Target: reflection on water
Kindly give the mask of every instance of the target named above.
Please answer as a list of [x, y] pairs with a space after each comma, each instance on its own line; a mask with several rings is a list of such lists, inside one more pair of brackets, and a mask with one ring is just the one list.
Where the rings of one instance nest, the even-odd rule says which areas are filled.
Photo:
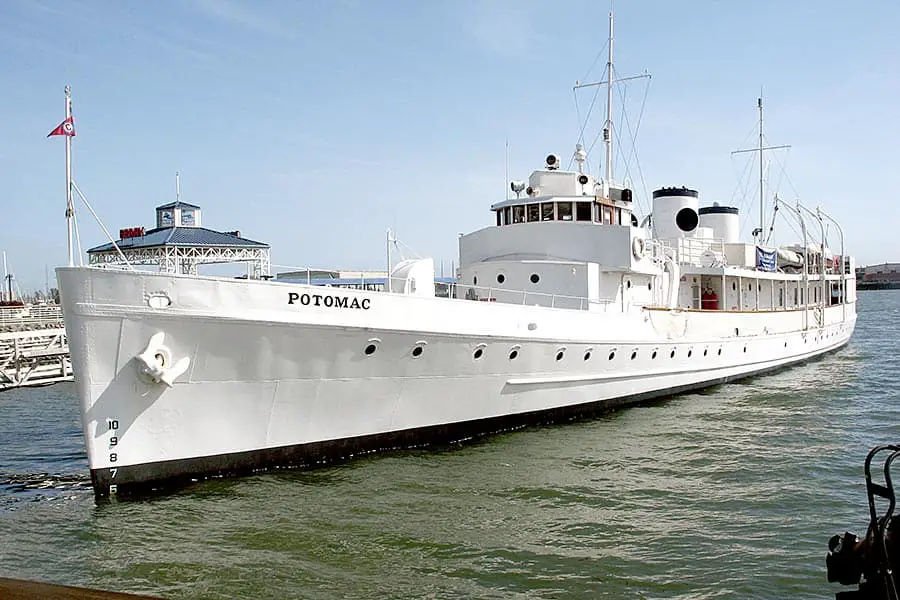
[[181, 492], [144, 501], [94, 505], [89, 485], [70, 385], [0, 396], [0, 428], [13, 433], [0, 441], [0, 527], [7, 534], [0, 550], [0, 574], [184, 598], [369, 598], [373, 597], [494, 598], [540, 597], [821, 598], [835, 593], [824, 577], [825, 542], [832, 533], [865, 526], [866, 513], [861, 461], [870, 445], [900, 438], [893, 404], [898, 386], [892, 368], [900, 346], [897, 320], [883, 316], [900, 314], [900, 292], [864, 293], [859, 327], [850, 348], [817, 361], [775, 374], [622, 411], [593, 420], [502, 435], [464, 446], [370, 457], [312, 472], [284, 472], [203, 482]]

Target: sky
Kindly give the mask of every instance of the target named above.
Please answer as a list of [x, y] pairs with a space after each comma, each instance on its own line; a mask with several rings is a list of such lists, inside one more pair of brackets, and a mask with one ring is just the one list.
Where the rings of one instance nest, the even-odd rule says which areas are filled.
[[[572, 92], [574, 83], [604, 79], [609, 5], [606, 1], [420, 0], [160, 0], [137, 2], [70, 0], [5, 0], [0, 3], [0, 183], [3, 191], [0, 242], [22, 291], [44, 288], [46, 270], [66, 262], [64, 141], [46, 136], [64, 117], [64, 85], [71, 85], [77, 137], [73, 140], [73, 177], [109, 230], [153, 224], [155, 206], [175, 199], [175, 172], [181, 173], [181, 199], [203, 207], [203, 225], [270, 243], [275, 266], [384, 269], [387, 228], [419, 255], [432, 257], [448, 271], [457, 257], [458, 235], [494, 224], [490, 205], [507, 198], [507, 178], [526, 179], [551, 151], [568, 163], [577, 141], [584, 139], [592, 173], [602, 174], [602, 144], [595, 145], [605, 110], [602, 92], [585, 124], [594, 91]], [[616, 178], [631, 180], [640, 213], [649, 208], [648, 192], [666, 185], [699, 189], [703, 206], [714, 202], [741, 207], [745, 236], [759, 220], [752, 157], [731, 151], [756, 145], [757, 97], [764, 95], [766, 143], [792, 147], [766, 154], [767, 194], [823, 208], [843, 225], [846, 246], [860, 264], [900, 260], [897, 241], [900, 119], [900, 4], [893, 0], [834, 1], [830, 0], [618, 0], [615, 6], [615, 66], [620, 78], [649, 71], [653, 78], [629, 81], [615, 93]], [[84, 249], [107, 242], [101, 229], [79, 203], [79, 222]], [[779, 216], [775, 240], [793, 236], [789, 224]]]

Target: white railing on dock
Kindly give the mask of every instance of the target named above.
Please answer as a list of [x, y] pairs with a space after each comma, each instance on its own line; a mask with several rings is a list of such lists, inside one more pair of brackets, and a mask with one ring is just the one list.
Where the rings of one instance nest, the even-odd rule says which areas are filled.
[[19, 331], [9, 331], [0, 333], [0, 391], [17, 387], [41, 385], [72, 380], [72, 371], [65, 329], [59, 327]]
[[0, 307], [0, 331], [15, 331], [51, 328], [61, 328], [63, 324], [63, 315], [60, 305], [32, 305], [20, 307]]

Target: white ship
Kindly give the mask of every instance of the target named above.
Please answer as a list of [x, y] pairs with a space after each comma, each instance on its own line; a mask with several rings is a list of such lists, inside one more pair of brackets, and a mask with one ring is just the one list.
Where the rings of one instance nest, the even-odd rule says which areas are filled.
[[[651, 216], [638, 221], [629, 188], [613, 181], [610, 164], [612, 135], [606, 135], [606, 176], [598, 179], [584, 170], [585, 151], [576, 148], [574, 171], [563, 170], [553, 154], [525, 183], [512, 182], [518, 197], [494, 204], [492, 225], [459, 238], [459, 269], [449, 298], [434, 295], [434, 264], [429, 258], [392, 264], [387, 290], [344, 289], [270, 280], [268, 247], [221, 246], [218, 251], [134, 244], [133, 235], [92, 251], [90, 264], [57, 269], [94, 490], [98, 497], [121, 496], [174, 481], [266, 468], [311, 465], [382, 449], [450, 441], [529, 424], [561, 420], [782, 368], [842, 347], [852, 335], [856, 319], [855, 265], [841, 245], [838, 255], [826, 247], [825, 212], [775, 201], [802, 229], [804, 238], [791, 247], [766, 247], [762, 220], [754, 243], [739, 241], [738, 210], [729, 206], [701, 206], [697, 190], [665, 187], [653, 192]], [[140, 235], [174, 239], [200, 224], [199, 207], [175, 203], [158, 212], [157, 227]], [[227, 259], [249, 262], [249, 276], [241, 279], [197, 275], [197, 264]], [[158, 271], [137, 269], [135, 263], [158, 265]]]

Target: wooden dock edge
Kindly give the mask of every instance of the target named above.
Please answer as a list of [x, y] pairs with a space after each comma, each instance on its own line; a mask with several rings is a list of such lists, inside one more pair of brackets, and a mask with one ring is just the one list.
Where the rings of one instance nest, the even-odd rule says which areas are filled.
[[155, 597], [126, 593], [52, 584], [40, 582], [0, 577], [0, 599], [5, 600], [135, 600], [161, 599]]

